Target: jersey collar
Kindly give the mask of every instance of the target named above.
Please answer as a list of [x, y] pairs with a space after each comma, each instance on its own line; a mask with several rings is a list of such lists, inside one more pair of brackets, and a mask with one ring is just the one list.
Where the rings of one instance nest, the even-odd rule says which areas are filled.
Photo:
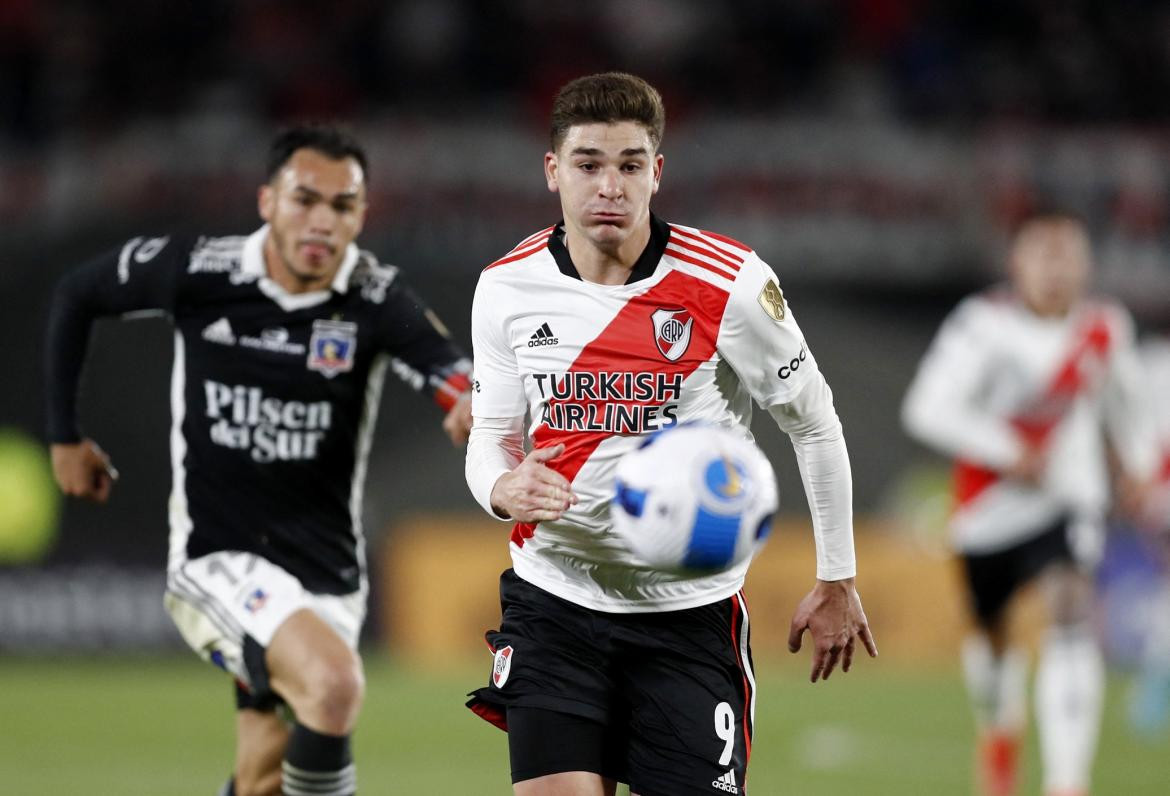
[[[630, 284], [649, 277], [654, 273], [663, 254], [670, 236], [670, 226], [652, 213], [650, 217], [651, 234], [647, 245], [635, 263], [625, 284]], [[578, 280], [582, 279], [574, 264], [564, 243], [564, 222], [562, 218], [557, 224], [549, 240], [548, 247], [560, 271], [565, 275]]]
[[286, 311], [314, 306], [328, 300], [332, 292], [343, 294], [348, 291], [350, 279], [359, 259], [359, 251], [357, 245], [350, 242], [335, 276], [330, 285], [330, 290], [322, 290], [303, 293], [290, 293], [273, 280], [268, 277], [264, 258], [263, 247], [270, 230], [269, 224], [265, 224], [247, 238], [244, 244], [241, 261], [241, 270], [244, 275], [255, 279], [260, 290], [275, 301]]

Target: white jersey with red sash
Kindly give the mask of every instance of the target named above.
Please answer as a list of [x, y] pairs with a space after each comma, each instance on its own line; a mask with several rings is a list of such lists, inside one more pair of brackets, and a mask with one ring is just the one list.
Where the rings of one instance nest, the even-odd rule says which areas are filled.
[[[1131, 318], [1118, 304], [1086, 300], [1061, 319], [1037, 317], [1004, 288], [966, 298], [943, 323], [906, 396], [902, 414], [907, 429], [923, 442], [955, 458], [952, 529], [955, 546], [962, 552], [989, 553], [1018, 544], [1066, 517], [1073, 521], [1075, 551], [1089, 561], [1099, 552], [1101, 523], [1109, 500], [1108, 466], [1102, 431], [1107, 431], [1125, 467], [1135, 473], [1149, 473], [1154, 455], [1148, 437], [1148, 412], [1134, 346]], [[1039, 485], [1006, 479], [1000, 476], [1029, 446], [1044, 451], [1046, 466]]]
[[691, 608], [725, 598], [739, 590], [749, 563], [715, 575], [688, 578], [638, 566], [610, 529], [609, 511], [616, 462], [649, 434], [679, 422], [703, 421], [739, 429], [748, 438], [753, 397], [762, 407], [789, 402], [819, 371], [770, 268], [747, 246], [720, 235], [654, 220], [652, 239], [627, 285], [606, 286], [579, 279], [553, 227], [536, 234], [484, 270], [475, 295], [472, 332], [475, 349], [474, 416], [480, 417], [530, 416], [529, 436], [536, 447], [565, 443], [566, 453], [550, 464], [570, 481], [580, 501], [557, 521], [514, 525], [510, 545], [514, 568], [522, 578], [564, 599], [595, 609], [619, 612]]

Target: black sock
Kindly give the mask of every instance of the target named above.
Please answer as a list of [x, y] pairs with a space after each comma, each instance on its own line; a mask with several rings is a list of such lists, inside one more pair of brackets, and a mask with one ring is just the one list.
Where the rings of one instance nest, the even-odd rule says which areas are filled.
[[234, 777], [231, 777], [221, 788], [217, 796], [236, 796], [236, 793], [234, 785]]
[[353, 796], [356, 791], [356, 771], [351, 756], [349, 736], [336, 736], [319, 733], [298, 723], [294, 727], [286, 749], [282, 769], [282, 790], [285, 796]]

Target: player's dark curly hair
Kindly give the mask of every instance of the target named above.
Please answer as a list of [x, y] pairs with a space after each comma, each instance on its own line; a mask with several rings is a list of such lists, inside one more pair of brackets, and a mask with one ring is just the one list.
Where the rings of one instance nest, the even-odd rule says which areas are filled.
[[578, 78], [563, 86], [555, 97], [552, 110], [550, 136], [553, 151], [557, 151], [570, 127], [580, 124], [632, 121], [645, 126], [655, 150], [661, 144], [665, 125], [665, 112], [662, 99], [657, 90], [641, 78], [623, 72], [608, 72]]
[[306, 123], [286, 128], [279, 132], [270, 145], [267, 162], [266, 181], [271, 181], [297, 150], [304, 148], [312, 149], [336, 160], [352, 157], [361, 166], [364, 180], [368, 183], [368, 162], [364, 147], [347, 131], [334, 125], [321, 123]]

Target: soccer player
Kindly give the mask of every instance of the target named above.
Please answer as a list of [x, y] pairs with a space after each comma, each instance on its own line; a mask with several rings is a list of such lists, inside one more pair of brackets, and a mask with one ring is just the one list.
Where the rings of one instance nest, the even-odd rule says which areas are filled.
[[1039, 658], [1035, 693], [1045, 792], [1051, 796], [1087, 795], [1102, 706], [1104, 669], [1091, 621], [1093, 601], [1092, 571], [1103, 550], [1103, 521], [1109, 501], [1109, 471], [1102, 430], [1108, 433], [1125, 479], [1140, 485], [1150, 476], [1155, 458], [1133, 341], [1132, 320], [1118, 303], [1085, 297], [1091, 264], [1090, 242], [1082, 222], [1065, 214], [1040, 214], [1024, 223], [1014, 237], [1009, 256], [1010, 284], [965, 298], [943, 323], [904, 399], [903, 421], [911, 435], [956, 460], [954, 484], [956, 505], [950, 524], [954, 542], [963, 565], [975, 627], [962, 649], [963, 668], [978, 725], [981, 792], [998, 796], [1014, 792], [1019, 744], [1026, 722], [1026, 663], [1007, 635], [1007, 608], [1012, 597], [1030, 582], [1038, 581], [1046, 598], [1050, 624]]
[[[514, 793], [530, 796], [613, 794], [620, 780], [641, 796], [744, 792], [756, 702], [747, 609], [741, 589], [748, 562], [718, 574], [682, 575], [642, 566], [613, 536], [608, 513], [616, 463], [649, 434], [678, 422], [703, 421], [736, 429], [748, 438], [753, 397], [792, 438], [813, 513], [818, 579], [791, 622], [789, 646], [795, 653], [808, 629], [816, 646], [810, 679], [828, 678], [838, 664], [847, 672], [859, 637], [871, 656], [877, 653], [854, 584], [850, 467], [832, 396], [772, 271], [747, 245], [715, 233], [665, 222], [649, 211], [663, 172], [664, 109], [658, 91], [636, 76], [609, 73], [578, 78], [560, 89], [552, 109], [551, 148], [543, 160], [548, 189], [559, 194], [563, 219], [533, 234], [484, 270], [476, 290], [472, 316], [476, 371], [466, 473], [471, 492], [491, 515], [514, 523], [509, 541], [513, 565], [501, 578], [502, 625], [486, 637], [496, 656], [489, 683], [467, 703], [476, 713], [508, 731]], [[532, 450], [525, 455], [525, 413]]]
[[312, 125], [292, 128], [274, 139], [257, 203], [265, 225], [249, 236], [139, 237], [63, 277], [53, 298], [47, 348], [49, 437], [55, 476], [66, 494], [105, 502], [115, 477], [109, 458], [77, 428], [75, 398], [92, 320], [102, 315], [168, 314], [174, 324], [174, 362], [171, 386], [173, 487], [169, 505], [170, 535], [166, 607], [189, 645], [203, 658], [232, 674], [237, 682], [237, 757], [233, 779], [223, 793], [346, 796], [357, 789], [349, 742], [363, 698], [363, 671], [356, 648], [368, 591], [361, 513], [364, 473], [383, 376], [389, 363], [447, 411], [443, 424], [453, 441], [462, 444], [470, 427], [469, 364], [436, 317], [408, 287], [401, 271], [354, 244], [366, 218], [367, 157], [358, 143], [336, 128]]

